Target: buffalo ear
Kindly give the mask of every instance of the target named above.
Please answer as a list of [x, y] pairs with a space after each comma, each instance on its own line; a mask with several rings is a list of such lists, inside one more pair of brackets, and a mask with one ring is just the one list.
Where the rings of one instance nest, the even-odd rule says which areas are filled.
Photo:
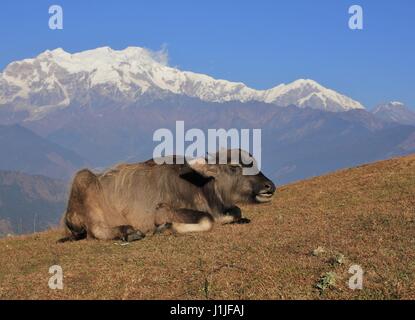
[[202, 176], [206, 178], [215, 178], [217, 175], [217, 166], [208, 164], [205, 158], [197, 158], [191, 160], [187, 162], [190, 168]]

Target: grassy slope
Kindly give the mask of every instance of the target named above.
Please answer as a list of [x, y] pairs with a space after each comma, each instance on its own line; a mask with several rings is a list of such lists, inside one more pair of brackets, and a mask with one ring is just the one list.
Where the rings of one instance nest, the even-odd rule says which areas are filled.
[[[415, 155], [345, 170], [281, 187], [271, 204], [244, 207], [246, 215], [252, 219], [252, 224], [217, 226], [212, 232], [201, 234], [151, 236], [138, 242], [122, 246], [115, 242], [83, 241], [75, 243], [55, 244], [59, 232], [54, 231], [0, 240], [0, 298], [49, 298], [182, 299], [287, 299], [351, 298], [355, 299], [382, 298], [415, 298]], [[358, 264], [365, 270], [363, 290], [352, 291], [347, 287], [348, 269], [351, 264]], [[48, 289], [48, 267], [54, 264], [62, 265], [64, 273], [64, 290]], [[336, 273], [336, 288], [327, 289], [322, 294], [314, 287], [321, 275], [331, 271]], [[339, 252], [345, 256], [344, 265], [335, 265], [329, 260]], [[319, 246], [325, 247], [326, 252], [319, 256], [314, 256], [310, 253]]]

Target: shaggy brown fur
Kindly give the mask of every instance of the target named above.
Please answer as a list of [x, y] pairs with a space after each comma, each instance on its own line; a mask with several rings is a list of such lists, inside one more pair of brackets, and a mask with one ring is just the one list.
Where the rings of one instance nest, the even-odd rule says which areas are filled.
[[67, 236], [60, 241], [77, 240], [85, 238], [105, 239], [120, 239], [128, 241], [141, 239], [147, 233], [156, 231], [165, 226], [171, 226], [176, 232], [190, 232], [211, 230], [214, 221], [239, 222], [249, 222], [242, 218], [241, 212], [235, 203], [240, 202], [259, 202], [258, 197], [271, 196], [275, 190], [274, 184], [261, 173], [255, 176], [242, 176], [241, 165], [217, 165], [203, 164], [191, 165], [187, 162], [183, 164], [156, 164], [153, 159], [142, 163], [118, 165], [103, 173], [97, 175], [86, 169], [79, 171], [74, 178], [67, 209], [63, 220]]

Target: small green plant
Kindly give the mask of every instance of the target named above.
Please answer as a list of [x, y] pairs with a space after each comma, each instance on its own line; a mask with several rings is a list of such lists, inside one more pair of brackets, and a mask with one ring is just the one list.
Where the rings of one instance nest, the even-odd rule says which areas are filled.
[[203, 286], [202, 291], [206, 299], [209, 299], [210, 284], [208, 278], [205, 278]]
[[335, 265], [343, 265], [345, 262], [345, 256], [343, 254], [339, 253], [340, 254], [336, 254], [331, 260], [332, 264]]
[[316, 287], [320, 292], [321, 294], [326, 290], [330, 288], [334, 288], [336, 285], [336, 274], [333, 272], [327, 272], [321, 276], [316, 285]]

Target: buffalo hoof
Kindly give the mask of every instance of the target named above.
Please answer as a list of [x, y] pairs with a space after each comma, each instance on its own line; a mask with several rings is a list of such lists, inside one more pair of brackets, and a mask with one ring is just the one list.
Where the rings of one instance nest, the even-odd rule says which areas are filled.
[[232, 224], [247, 224], [251, 222], [251, 220], [247, 218], [241, 218], [237, 220], [232, 222]]
[[123, 240], [127, 242], [131, 242], [140, 240], [144, 238], [146, 236], [140, 231], [138, 230], [134, 232], [126, 235]]
[[234, 217], [235, 220], [239, 220], [242, 219], [242, 213], [240, 208], [236, 206], [233, 206], [226, 211], [225, 215], [228, 215]]
[[167, 230], [171, 229], [172, 227], [172, 223], [164, 223], [164, 224], [157, 226], [156, 229], [155, 229], [153, 234], [155, 235], [156, 234], [160, 234]]
[[64, 243], [69, 241], [73, 241], [73, 238], [71, 237], [65, 237], [63, 238], [62, 238], [56, 241], [56, 243]]

